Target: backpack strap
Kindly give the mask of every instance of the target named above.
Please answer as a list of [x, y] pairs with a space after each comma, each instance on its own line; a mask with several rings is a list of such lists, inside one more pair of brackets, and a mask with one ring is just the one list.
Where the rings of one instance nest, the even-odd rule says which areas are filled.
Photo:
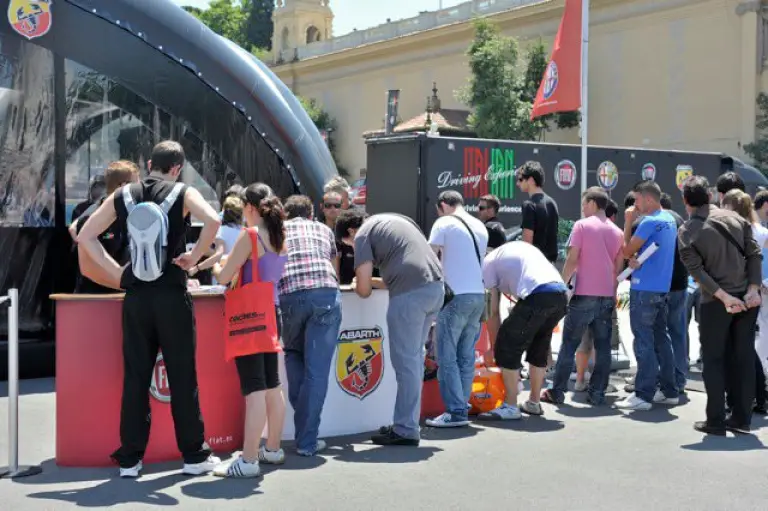
[[130, 191], [131, 185], [127, 184], [122, 187], [122, 194], [124, 205], [128, 214], [135, 208], [136, 204], [132, 195]]
[[181, 192], [185, 185], [182, 183], [176, 183], [169, 194], [166, 197], [160, 205], [161, 208], [164, 212], [167, 215], [174, 204], [178, 198]]

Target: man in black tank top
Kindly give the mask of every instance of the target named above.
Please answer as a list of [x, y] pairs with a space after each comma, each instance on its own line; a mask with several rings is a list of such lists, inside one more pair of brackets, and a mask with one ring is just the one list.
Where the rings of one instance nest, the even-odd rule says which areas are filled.
[[[123, 340], [124, 378], [120, 428], [121, 446], [111, 457], [119, 464], [121, 477], [138, 477], [150, 431], [150, 411], [148, 390], [158, 351], [161, 349], [173, 394], [171, 404], [178, 447], [184, 457], [184, 473], [194, 475], [210, 472], [220, 461], [211, 452], [204, 440], [204, 427], [198, 399], [198, 387], [195, 362], [195, 326], [192, 300], [187, 291], [187, 270], [197, 263], [214, 240], [220, 221], [217, 214], [195, 188], [184, 186], [168, 213], [167, 255], [161, 276], [150, 282], [136, 279], [129, 265], [121, 268], [97, 240], [115, 221], [125, 228], [128, 215], [121, 188], [107, 198], [84, 225], [77, 240], [97, 264], [126, 291], [123, 307]], [[160, 205], [171, 192], [185, 162], [184, 152], [180, 144], [168, 140], [155, 146], [149, 163], [150, 175], [138, 183], [127, 185], [135, 203], [150, 202]], [[191, 213], [204, 224], [197, 243], [191, 252], [185, 252], [186, 217]]]

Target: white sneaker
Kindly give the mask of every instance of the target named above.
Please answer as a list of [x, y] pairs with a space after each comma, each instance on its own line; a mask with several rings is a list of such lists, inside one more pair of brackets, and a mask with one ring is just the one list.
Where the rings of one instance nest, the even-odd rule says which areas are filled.
[[239, 457], [229, 464], [219, 464], [213, 471], [213, 475], [220, 477], [237, 478], [254, 478], [260, 476], [261, 473], [258, 461], [251, 463], [246, 462], [240, 455]]
[[[589, 382], [591, 378], [591, 372], [589, 371], [585, 371], [584, 378], [584, 382]], [[577, 381], [578, 376], [576, 372], [572, 372], [570, 375], [570, 381], [574, 381], [573, 382]]]
[[540, 416], [544, 414], [543, 409], [540, 403], [535, 403], [529, 400], [524, 403], [520, 408], [520, 411], [529, 414], [529, 415]]
[[586, 380], [585, 381], [579, 382], [575, 382], [574, 386], [574, 390], [577, 392], [583, 392], [588, 388], [588, 384]]
[[308, 457], [313, 456], [318, 453], [326, 449], [328, 444], [322, 439], [318, 439], [316, 445], [315, 451], [313, 452], [297, 449], [297, 453], [301, 456]]
[[653, 402], [657, 404], [675, 406], [679, 404], [679, 396], [677, 396], [672, 398], [668, 398], [663, 394], [661, 390], [657, 390], [655, 396], [654, 394]]
[[203, 475], [212, 472], [217, 466], [221, 464], [221, 460], [217, 457], [211, 454], [205, 461], [194, 464], [189, 464], [185, 463], [183, 468], [182, 473], [186, 475]]
[[140, 472], [143, 468], [143, 464], [141, 460], [134, 466], [129, 468], [125, 468], [121, 467], [119, 470], [119, 474], [121, 478], [136, 478], [140, 476]]
[[481, 414], [479, 417], [488, 420], [518, 420], [522, 418], [522, 413], [518, 407], [509, 405], [504, 402], [501, 406], [489, 412]]
[[633, 393], [623, 400], [617, 402], [615, 406], [621, 409], [644, 411], [650, 410], [653, 405], [638, 397], [635, 393]]
[[425, 421], [427, 425], [431, 427], [442, 428], [450, 428], [461, 427], [466, 426], [470, 424], [469, 420], [464, 419], [460, 419], [454, 420], [451, 414], [446, 412], [441, 415], [433, 419], [428, 419]]
[[263, 463], [279, 465], [285, 463], [285, 455], [283, 449], [279, 449], [276, 451], [271, 451], [267, 450], [265, 446], [261, 446], [258, 454], [258, 458], [259, 462]]

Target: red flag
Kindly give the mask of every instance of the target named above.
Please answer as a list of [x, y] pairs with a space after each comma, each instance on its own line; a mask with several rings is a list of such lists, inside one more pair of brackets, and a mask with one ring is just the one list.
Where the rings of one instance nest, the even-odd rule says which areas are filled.
[[564, 12], [558, 32], [555, 39], [551, 57], [538, 91], [531, 114], [531, 120], [551, 113], [575, 111], [581, 107], [581, 60], [582, 26], [582, 0], [566, 0]]

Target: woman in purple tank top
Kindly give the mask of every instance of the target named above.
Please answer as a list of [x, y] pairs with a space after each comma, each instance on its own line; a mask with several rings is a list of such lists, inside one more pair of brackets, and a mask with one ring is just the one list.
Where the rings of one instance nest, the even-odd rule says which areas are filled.
[[[241, 389], [246, 401], [246, 410], [243, 453], [239, 458], [214, 470], [215, 475], [238, 478], [256, 477], [260, 474], [259, 463], [282, 464], [285, 457], [280, 445], [285, 413], [285, 402], [279, 378], [279, 346], [267, 348], [263, 352], [235, 358]], [[257, 251], [259, 281], [272, 283], [275, 296], [275, 303], [278, 304], [277, 283], [282, 275], [287, 258], [284, 245], [285, 238], [283, 205], [268, 185], [256, 183], [245, 189], [243, 214], [248, 230], [242, 231], [224, 265], [216, 264], [212, 270], [219, 283], [226, 284], [232, 281], [242, 269], [243, 284], [252, 280], [252, 251]], [[269, 433], [265, 446], [259, 447], [265, 424], [268, 424]], [[248, 232], [254, 229], [256, 233], [255, 244]], [[281, 329], [279, 314], [276, 310], [278, 333]]]

